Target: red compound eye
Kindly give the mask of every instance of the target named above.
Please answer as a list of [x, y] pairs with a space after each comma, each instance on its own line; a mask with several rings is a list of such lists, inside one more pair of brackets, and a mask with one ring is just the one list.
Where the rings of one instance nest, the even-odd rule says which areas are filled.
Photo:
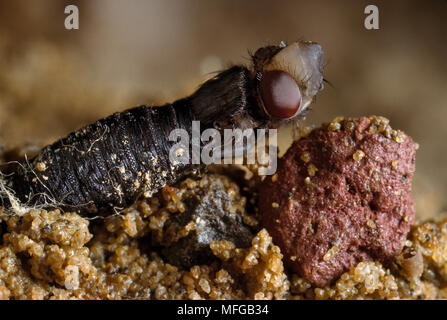
[[295, 80], [288, 73], [278, 70], [263, 72], [259, 87], [262, 100], [267, 112], [272, 116], [282, 119], [287, 119], [293, 117], [299, 109], [301, 101], [301, 95], [300, 90]]

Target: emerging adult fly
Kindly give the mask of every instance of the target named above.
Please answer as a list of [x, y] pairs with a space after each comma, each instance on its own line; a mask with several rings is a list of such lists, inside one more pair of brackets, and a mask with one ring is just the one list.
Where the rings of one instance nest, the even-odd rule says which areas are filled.
[[313, 42], [300, 41], [289, 45], [268, 46], [258, 49], [252, 57], [252, 64], [249, 68], [242, 66], [234, 66], [220, 73], [206, 82], [190, 96], [159, 107], [141, 106], [117, 113], [93, 123], [42, 149], [38, 155], [18, 167], [14, 173], [4, 177], [0, 192], [5, 206], [13, 208], [18, 205], [25, 207], [57, 207], [84, 212], [93, 212], [108, 207], [123, 208], [131, 204], [142, 194], [149, 196], [167, 184], [172, 184], [197, 169], [197, 165], [187, 164], [172, 164], [169, 160], [169, 150], [174, 143], [168, 139], [170, 132], [178, 127], [191, 133], [192, 121], [200, 121], [201, 131], [210, 128], [221, 130], [228, 128], [270, 128], [304, 116], [317, 92], [323, 88], [323, 52], [321, 46]]

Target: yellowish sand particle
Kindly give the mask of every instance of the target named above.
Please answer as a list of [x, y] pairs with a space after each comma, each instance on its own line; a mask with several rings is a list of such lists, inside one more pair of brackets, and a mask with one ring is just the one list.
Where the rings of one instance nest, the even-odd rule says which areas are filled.
[[199, 285], [203, 291], [207, 293], [207, 294], [210, 293], [211, 289], [209, 283], [206, 279], [202, 278], [199, 281]]
[[143, 194], [144, 197], [146, 198], [150, 198], [152, 195], [153, 194], [149, 191], [145, 191]]
[[390, 120], [382, 116], [376, 116], [376, 119], [380, 120], [380, 122], [385, 124], [389, 124], [390, 121], [388, 121]]
[[186, 285], [191, 287], [194, 286], [194, 279], [187, 274], [185, 274], [182, 279], [183, 283]]
[[398, 130], [397, 131], [397, 135], [393, 137], [394, 141], [397, 141], [395, 142], [400, 143], [404, 142], [405, 138], [405, 134], [402, 131]]
[[315, 175], [318, 170], [318, 168], [313, 164], [309, 164], [307, 168], [308, 173], [310, 177], [316, 176]]
[[227, 191], [228, 195], [232, 198], [234, 198], [236, 194], [236, 190], [235, 192], [234, 188], [231, 188], [231, 187], [227, 189]]
[[370, 128], [369, 126], [368, 132], [372, 134], [377, 133], [378, 129], [376, 125], [370, 125]]
[[310, 177], [306, 177], [304, 181], [306, 184], [310, 185], [311, 183]]
[[307, 152], [306, 152], [302, 154], [300, 158], [303, 162], [308, 163], [311, 159], [310, 154]]
[[288, 209], [290, 212], [293, 208], [294, 200], [293, 200], [289, 198], [288, 205]]
[[280, 205], [276, 202], [272, 202], [272, 207], [274, 208], [278, 208], [279, 206]]
[[359, 161], [365, 157], [365, 153], [361, 150], [356, 150], [358, 151], [355, 151], [353, 155], [353, 159], [356, 161]]
[[71, 290], [75, 290], [79, 288], [79, 270], [77, 266], [71, 265], [65, 268], [64, 272], [65, 278], [65, 283], [64, 281], [65, 288]]
[[264, 300], [265, 298], [265, 296], [263, 292], [257, 292], [254, 296], [254, 300]]
[[374, 221], [372, 220], [368, 220], [367, 222], [367, 226], [372, 229], [375, 229], [376, 227], [376, 225]]
[[337, 131], [341, 129], [341, 124], [338, 122], [331, 122], [328, 127], [329, 130], [332, 131]]
[[325, 261], [328, 261], [334, 257], [338, 252], [339, 251], [339, 247], [337, 245], [333, 245], [326, 253], [323, 257], [324, 262]]
[[214, 255], [224, 261], [230, 259], [236, 247], [234, 243], [230, 241], [226, 240], [220, 240], [222, 241], [217, 241], [213, 242], [210, 244], [210, 248]]
[[345, 128], [351, 131], [355, 128], [355, 123], [352, 121], [346, 121], [345, 126]]
[[276, 182], [278, 177], [277, 174], [274, 174], [271, 179], [272, 182]]
[[404, 138], [403, 134], [399, 134], [398, 132], [397, 136], [393, 137], [393, 140], [397, 142], [397, 143], [401, 143], [404, 142], [405, 138]]
[[41, 172], [45, 171], [47, 168], [45, 163], [43, 162], [37, 162], [36, 167], [37, 170]]

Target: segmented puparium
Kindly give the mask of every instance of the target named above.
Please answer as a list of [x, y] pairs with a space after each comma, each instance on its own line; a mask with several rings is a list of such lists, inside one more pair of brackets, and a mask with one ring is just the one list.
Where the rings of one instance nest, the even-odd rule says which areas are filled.
[[[173, 165], [169, 159], [169, 151], [176, 141], [169, 141], [169, 134], [174, 129], [184, 129], [191, 135], [193, 120], [200, 121], [200, 131], [210, 128], [220, 129], [231, 128], [247, 129], [278, 125], [293, 118], [304, 115], [310, 102], [317, 91], [322, 89], [322, 49], [318, 44], [302, 41], [286, 46], [270, 46], [259, 49], [252, 57], [253, 65], [251, 70], [242, 66], [231, 67], [205, 83], [191, 96], [160, 107], [141, 106], [109, 116], [83, 128], [42, 149], [40, 153], [7, 178], [7, 186], [25, 206], [56, 207], [84, 212], [93, 212], [108, 207], [123, 208], [131, 204], [141, 195], [150, 196], [164, 186], [175, 182], [198, 169], [198, 165], [178, 163]], [[285, 102], [272, 98], [270, 104], [260, 98], [259, 89], [263, 72], [278, 70], [295, 81], [296, 85], [291, 90], [300, 90], [299, 95], [303, 99], [296, 106], [296, 113], [290, 118], [277, 119], [268, 112], [282, 106], [273, 104]], [[9, 195], [1, 199], [6, 207], [12, 205]], [[275, 84], [264, 84], [263, 88], [276, 90]], [[278, 88], [282, 93], [285, 88]]]
[[[176, 128], [184, 129], [191, 134], [192, 120], [198, 120], [201, 124], [201, 129], [217, 126], [231, 119], [231, 115], [247, 108], [247, 92], [250, 81], [248, 70], [241, 67], [234, 67], [206, 83], [193, 96], [159, 107], [141, 106], [117, 113], [93, 123], [42, 149], [40, 153], [26, 165], [21, 166], [10, 178], [8, 185], [14, 191], [19, 200], [28, 205], [51, 205], [52, 200], [59, 207], [84, 211], [93, 211], [110, 206], [123, 208], [131, 204], [142, 194], [149, 196], [167, 184], [172, 184], [189, 173], [197, 169], [199, 165], [171, 164], [169, 160], [169, 150], [175, 142], [169, 140], [169, 133]], [[222, 96], [222, 86], [227, 89]], [[202, 105], [207, 105], [206, 111]]]

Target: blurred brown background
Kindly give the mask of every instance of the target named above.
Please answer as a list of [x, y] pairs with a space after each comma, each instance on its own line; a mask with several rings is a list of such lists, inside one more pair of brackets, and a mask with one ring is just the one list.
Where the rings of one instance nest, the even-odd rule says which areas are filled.
[[[388, 117], [393, 127], [406, 131], [421, 145], [417, 155], [417, 169], [414, 190], [419, 218], [433, 216], [447, 209], [447, 172], [445, 168], [447, 160], [447, 101], [447, 1], [340, 1], [188, 0], [97, 0], [83, 1], [39, 0], [0, 0], [0, 135], [3, 145], [9, 148], [29, 143], [41, 145], [49, 143], [79, 127], [111, 113], [136, 105], [168, 102], [190, 93], [213, 72], [235, 63], [248, 64], [248, 52], [266, 44], [305, 39], [319, 42], [325, 50], [327, 64], [325, 75], [333, 85], [320, 93], [306, 122], [317, 125], [338, 115], [353, 116], [376, 114]], [[380, 30], [365, 30], [364, 25], [364, 8], [369, 4], [378, 5], [380, 13]], [[64, 27], [64, 7], [69, 4], [77, 5], [80, 12], [80, 29], [68, 31]], [[290, 139], [290, 133], [286, 127], [281, 134], [283, 151]]]

